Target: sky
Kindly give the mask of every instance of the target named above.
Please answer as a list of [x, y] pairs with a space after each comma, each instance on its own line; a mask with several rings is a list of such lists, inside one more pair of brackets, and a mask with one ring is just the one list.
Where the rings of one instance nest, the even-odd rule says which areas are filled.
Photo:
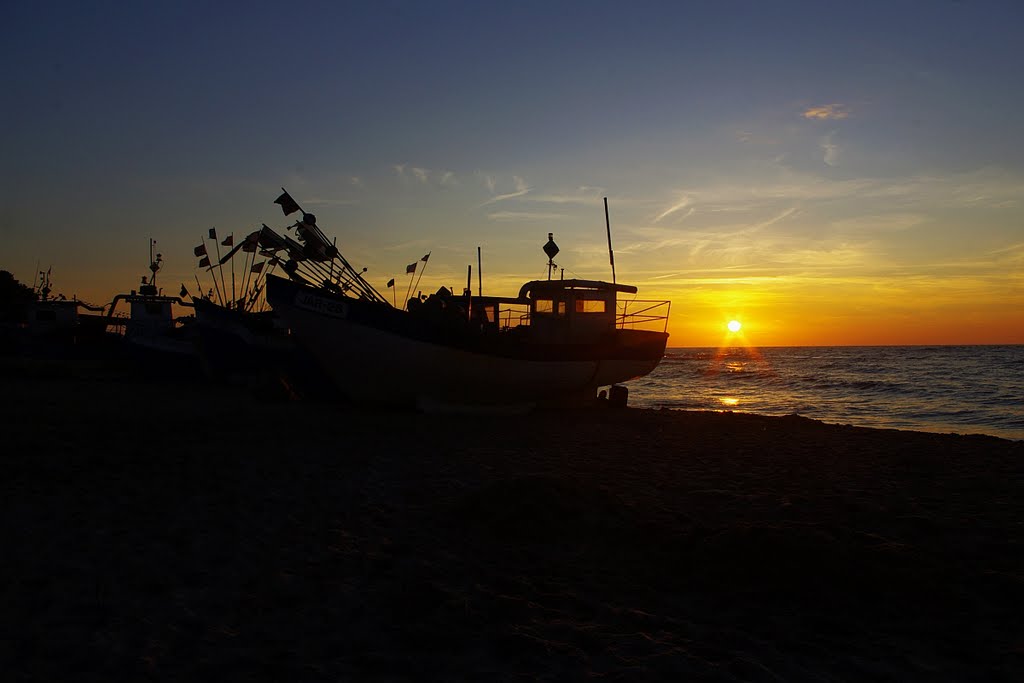
[[[484, 294], [513, 295], [524, 281], [546, 277], [545, 241], [553, 232], [565, 277], [611, 280], [603, 201], [608, 198], [617, 280], [639, 287], [639, 299], [671, 299], [670, 346], [1024, 343], [1024, 40], [1024, 3], [988, 1], [750, 2], [261, 2], [19, 2], [6, 4], [2, 23], [3, 145], [0, 157], [0, 268], [31, 284], [38, 267], [51, 269], [54, 290], [98, 304], [136, 287], [147, 270], [151, 237], [165, 260], [158, 282], [170, 294], [199, 274], [192, 251], [211, 226], [222, 236], [290, 224], [273, 202], [284, 186], [378, 290], [395, 277], [402, 295], [406, 265], [431, 253], [420, 289], [462, 288], [481, 247]], [[743, 323], [740, 335], [727, 336], [730, 319]]]

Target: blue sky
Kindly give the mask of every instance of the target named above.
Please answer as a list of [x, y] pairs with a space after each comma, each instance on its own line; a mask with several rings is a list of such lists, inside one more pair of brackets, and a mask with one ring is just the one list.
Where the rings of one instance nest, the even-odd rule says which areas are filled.
[[674, 343], [705, 342], [723, 317], [748, 316], [747, 329], [763, 343], [903, 342], [911, 337], [882, 331], [919, 329], [922, 342], [1024, 341], [1022, 191], [1024, 187], [1024, 140], [1021, 132], [1024, 2], [981, 2], [360, 3], [22, 3], [6, 8], [2, 43], [5, 90], [0, 266], [30, 280], [37, 260], [53, 267], [57, 289], [99, 301], [135, 285], [147, 262], [148, 237], [156, 238], [165, 260], [164, 283], [192, 280], [191, 249], [211, 225], [222, 234], [287, 224], [272, 202], [284, 185], [378, 286], [428, 250], [433, 256], [423, 286], [458, 285], [481, 244], [491, 290], [516, 291], [521, 280], [543, 276], [546, 232], [554, 231], [568, 275], [608, 278], [601, 197], [609, 196], [620, 278], [674, 302]]

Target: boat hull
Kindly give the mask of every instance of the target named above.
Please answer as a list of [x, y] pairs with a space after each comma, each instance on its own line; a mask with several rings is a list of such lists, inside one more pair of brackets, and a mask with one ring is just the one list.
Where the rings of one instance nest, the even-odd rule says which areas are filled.
[[233, 311], [205, 300], [195, 300], [195, 308], [198, 331], [198, 345], [204, 371], [211, 379], [258, 387], [279, 384], [291, 394], [305, 398], [332, 400], [337, 397], [332, 385], [324, 379], [322, 371], [303, 349], [299, 348], [286, 330], [275, 323], [276, 314], [268, 312], [254, 313]]
[[279, 364], [283, 358], [294, 351], [294, 347], [285, 330], [275, 329], [268, 315], [233, 311], [205, 300], [196, 300], [194, 304], [198, 333], [198, 345], [205, 369], [212, 378], [220, 379], [234, 374], [249, 372], [270, 362]]

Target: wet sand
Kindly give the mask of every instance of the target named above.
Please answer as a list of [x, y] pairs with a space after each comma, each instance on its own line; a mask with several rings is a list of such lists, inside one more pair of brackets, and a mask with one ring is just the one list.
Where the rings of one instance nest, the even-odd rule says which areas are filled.
[[142, 381], [85, 370], [11, 368], [3, 367], [2, 548], [0, 667], [18, 680], [575, 680], [1024, 680], [1024, 443], [981, 437], [875, 430], [741, 414], [627, 410], [501, 418], [435, 417], [263, 400], [237, 389], [195, 383]]

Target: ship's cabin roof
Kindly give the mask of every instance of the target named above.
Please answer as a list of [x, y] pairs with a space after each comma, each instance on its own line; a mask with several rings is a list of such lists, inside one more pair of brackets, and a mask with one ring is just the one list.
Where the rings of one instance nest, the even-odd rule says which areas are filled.
[[638, 293], [635, 286], [598, 281], [577, 279], [561, 280], [536, 280], [525, 283], [520, 289], [519, 298], [524, 301], [528, 298], [538, 298], [538, 296], [549, 296], [560, 291], [566, 292], [567, 294], [578, 293], [584, 296], [586, 292], [611, 294], [614, 301], [614, 294], [619, 292], [633, 294]]

